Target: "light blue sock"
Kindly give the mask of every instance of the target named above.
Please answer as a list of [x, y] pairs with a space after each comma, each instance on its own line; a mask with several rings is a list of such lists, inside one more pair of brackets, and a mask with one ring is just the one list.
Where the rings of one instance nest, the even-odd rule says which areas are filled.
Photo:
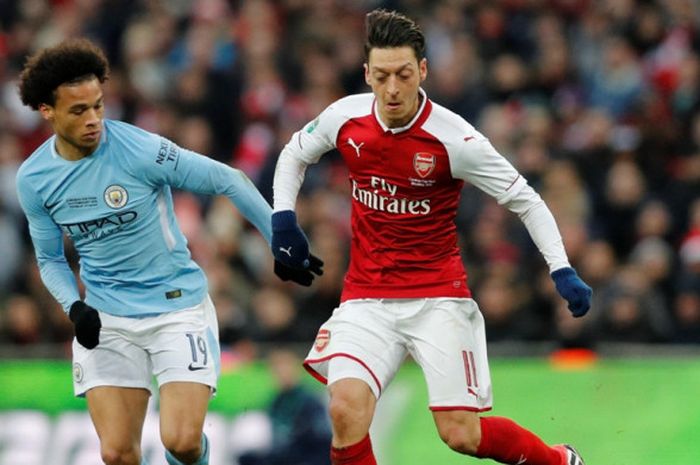
[[[191, 465], [208, 465], [209, 461], [209, 442], [207, 437], [203, 432], [201, 443], [202, 451], [201, 455], [197, 461]], [[165, 455], [166, 460], [169, 465], [186, 465], [173, 456], [166, 448]]]

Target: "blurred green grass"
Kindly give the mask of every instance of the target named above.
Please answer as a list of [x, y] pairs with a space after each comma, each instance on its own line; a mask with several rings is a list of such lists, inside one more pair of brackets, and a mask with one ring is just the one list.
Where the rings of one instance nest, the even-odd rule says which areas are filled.
[[[548, 443], [571, 443], [577, 447], [588, 465], [700, 465], [700, 362], [693, 360], [667, 359], [603, 360], [588, 368], [576, 370], [560, 370], [544, 360], [513, 359], [491, 361], [494, 392], [494, 410], [485, 414], [509, 417], [539, 435]], [[394, 436], [389, 441], [391, 465], [435, 464], [450, 465], [477, 463], [496, 464], [492, 461], [481, 461], [454, 453], [440, 442], [427, 406], [427, 396], [420, 371], [416, 366], [407, 365], [395, 382], [411, 386], [421, 386], [411, 392], [411, 408], [405, 409]]]
[[[544, 359], [495, 359], [491, 361], [492, 379], [494, 387], [494, 410], [485, 415], [505, 415], [538, 434], [548, 443], [572, 443], [579, 449], [588, 465], [698, 465], [700, 459], [700, 361], [688, 359], [627, 359], [603, 360], [590, 367], [576, 370], [560, 370]], [[427, 394], [421, 371], [414, 363], [407, 363], [387, 390], [382, 401], [391, 407], [378, 413], [395, 417], [390, 427], [375, 444], [381, 451], [382, 465], [439, 465], [493, 464], [497, 462], [481, 461], [452, 452], [440, 441], [427, 406]], [[67, 410], [85, 410], [85, 401], [73, 397], [70, 363], [63, 361], [0, 361], [0, 410], [17, 409], [35, 409], [54, 414]], [[228, 415], [264, 408], [275, 391], [271, 376], [263, 363], [232, 367], [223, 374], [219, 386], [219, 394], [212, 402], [210, 410]], [[306, 375], [304, 381], [320, 390], [322, 386]]]

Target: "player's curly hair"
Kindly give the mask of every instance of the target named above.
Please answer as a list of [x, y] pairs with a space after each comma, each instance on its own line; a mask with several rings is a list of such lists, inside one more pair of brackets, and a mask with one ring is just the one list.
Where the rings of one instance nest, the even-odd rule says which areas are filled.
[[99, 47], [89, 40], [82, 39], [69, 39], [53, 47], [44, 49], [29, 57], [20, 75], [19, 92], [22, 102], [37, 111], [41, 104], [55, 105], [56, 90], [61, 84], [74, 83], [96, 78], [103, 83], [109, 76], [109, 65], [104, 53]]
[[413, 20], [402, 14], [395, 11], [391, 11], [384, 9], [375, 9], [366, 15], [366, 28], [365, 59], [368, 60], [370, 52], [372, 48], [389, 48], [409, 46], [414, 50], [418, 62], [423, 59], [425, 55], [425, 38], [421, 29]]

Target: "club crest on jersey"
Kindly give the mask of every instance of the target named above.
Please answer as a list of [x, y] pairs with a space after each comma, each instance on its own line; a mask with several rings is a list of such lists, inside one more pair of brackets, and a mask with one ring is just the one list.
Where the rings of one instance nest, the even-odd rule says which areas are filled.
[[322, 352], [328, 345], [330, 341], [331, 334], [330, 330], [324, 329], [320, 329], [317, 334], [315, 341], [315, 348], [318, 352]]
[[114, 209], [118, 209], [122, 207], [127, 204], [128, 198], [128, 194], [125, 188], [119, 185], [111, 185], [105, 190], [104, 195], [104, 199], [106, 204], [110, 207]]
[[431, 154], [427, 152], [419, 152], [414, 154], [413, 165], [416, 172], [421, 178], [425, 178], [432, 173], [436, 165], [436, 160], [435, 155]]

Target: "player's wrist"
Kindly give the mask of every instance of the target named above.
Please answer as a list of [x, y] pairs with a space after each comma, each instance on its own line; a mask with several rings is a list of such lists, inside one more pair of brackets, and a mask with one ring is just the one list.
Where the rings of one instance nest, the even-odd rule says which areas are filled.
[[295, 212], [292, 210], [281, 210], [273, 213], [271, 218], [272, 226], [272, 231], [284, 231], [294, 229], [297, 227], [297, 218]]
[[73, 303], [70, 307], [69, 312], [69, 319], [74, 323], [81, 319], [86, 315], [91, 312], [96, 312], [96, 310], [86, 304], [82, 301], [78, 300]]
[[554, 280], [571, 277], [572, 277], [578, 274], [576, 272], [571, 266], [567, 267], [560, 268], [551, 273], [551, 275]]

